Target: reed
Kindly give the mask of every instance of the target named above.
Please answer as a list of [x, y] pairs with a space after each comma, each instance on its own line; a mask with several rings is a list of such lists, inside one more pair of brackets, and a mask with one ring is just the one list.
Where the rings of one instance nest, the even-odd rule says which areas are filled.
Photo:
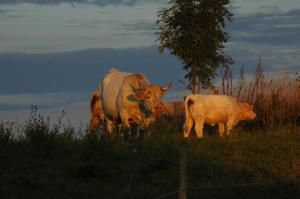
[[250, 103], [254, 105], [254, 109], [257, 114], [256, 122], [265, 127], [272, 127], [281, 124], [291, 124], [300, 125], [300, 76], [298, 73], [292, 74], [281, 74], [273, 76], [269, 76], [265, 75], [263, 69], [262, 62], [260, 59], [257, 65], [254, 76], [250, 79], [246, 80], [244, 76], [244, 70], [242, 66], [241, 69], [240, 76], [235, 86], [232, 86], [232, 79], [232, 69], [225, 69], [222, 78], [222, 88], [223, 94], [235, 96], [239, 101]]

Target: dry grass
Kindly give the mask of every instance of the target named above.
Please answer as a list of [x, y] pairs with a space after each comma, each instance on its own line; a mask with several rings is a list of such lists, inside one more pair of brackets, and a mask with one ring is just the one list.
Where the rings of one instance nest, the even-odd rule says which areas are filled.
[[232, 84], [232, 70], [228, 69], [223, 72], [221, 90], [223, 94], [231, 95], [237, 98], [241, 101], [250, 103], [254, 105], [254, 109], [257, 114], [256, 122], [257, 122], [264, 127], [272, 127], [279, 124], [292, 124], [299, 125], [300, 121], [300, 74], [283, 74], [271, 77], [266, 76], [263, 72], [262, 63], [260, 60], [256, 67], [255, 75], [249, 81], [244, 78], [243, 66], [241, 69], [240, 77], [235, 87]]

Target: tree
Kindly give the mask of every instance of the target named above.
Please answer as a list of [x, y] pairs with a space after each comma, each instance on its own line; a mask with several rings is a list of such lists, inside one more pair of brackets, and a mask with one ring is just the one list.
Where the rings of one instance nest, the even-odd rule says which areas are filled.
[[229, 67], [233, 62], [232, 58], [225, 54], [223, 50], [229, 38], [228, 34], [224, 31], [226, 22], [232, 20], [233, 15], [228, 9], [231, 0], [170, 0], [169, 4], [170, 8], [165, 8], [159, 11], [157, 15], [157, 20], [158, 30], [156, 33], [159, 37], [155, 40], [159, 42], [159, 50], [161, 54], [165, 49], [169, 49], [171, 54], [175, 55], [181, 60], [183, 67], [187, 72], [185, 78], [189, 81], [188, 88], [192, 90], [193, 93], [198, 93], [201, 88], [206, 88], [211, 85], [211, 81], [216, 75], [216, 71], [218, 67]]

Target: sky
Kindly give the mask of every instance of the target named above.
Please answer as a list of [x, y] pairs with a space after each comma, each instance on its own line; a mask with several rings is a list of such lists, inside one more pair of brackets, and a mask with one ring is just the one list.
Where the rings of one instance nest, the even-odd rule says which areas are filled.
[[[159, 54], [156, 45], [155, 24], [157, 11], [168, 6], [167, 0], [0, 0], [0, 121], [23, 121], [28, 117], [30, 110], [30, 105], [35, 104], [39, 106], [42, 113], [55, 119], [60, 116], [62, 110], [67, 111], [67, 118], [75, 125], [87, 123], [89, 116], [89, 95], [97, 86], [101, 77], [112, 67], [131, 72], [142, 72], [146, 74], [152, 83], [164, 85], [173, 80], [174, 86], [164, 99], [168, 100], [181, 99], [184, 88], [177, 80], [183, 78], [185, 74], [177, 58], [166, 53]], [[225, 51], [235, 60], [235, 73], [238, 73], [238, 68], [244, 64], [246, 74], [252, 74], [257, 62], [261, 57], [265, 73], [272, 75], [300, 72], [300, 5], [299, 0], [232, 0], [230, 8], [234, 15], [234, 20], [226, 26], [226, 30], [230, 36], [230, 40], [226, 45]]]

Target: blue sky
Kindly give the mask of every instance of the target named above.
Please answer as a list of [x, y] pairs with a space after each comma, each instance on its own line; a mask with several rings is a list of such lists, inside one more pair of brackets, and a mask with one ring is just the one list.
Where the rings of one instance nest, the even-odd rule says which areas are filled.
[[[182, 97], [178, 94], [183, 88], [176, 79], [183, 79], [184, 74], [177, 59], [167, 54], [159, 55], [155, 46], [155, 23], [157, 11], [167, 6], [167, 1], [162, 0], [0, 0], [0, 1], [0, 121], [22, 120], [28, 115], [30, 104], [36, 104], [40, 106], [42, 112], [55, 118], [59, 115], [62, 109], [66, 110], [71, 121], [77, 124], [89, 120], [88, 103], [89, 93], [96, 87], [101, 76], [112, 66], [134, 72], [144, 72], [153, 83], [165, 84], [169, 81], [174, 81], [174, 87], [166, 98]], [[230, 8], [234, 14], [234, 21], [228, 25], [227, 30], [231, 38], [226, 47], [226, 51], [236, 62], [235, 67], [237, 72], [240, 65], [244, 65], [247, 73], [252, 73], [259, 56], [263, 61], [265, 72], [271, 74], [299, 72], [300, 55], [300, 5], [299, 0], [233, 0]]]

